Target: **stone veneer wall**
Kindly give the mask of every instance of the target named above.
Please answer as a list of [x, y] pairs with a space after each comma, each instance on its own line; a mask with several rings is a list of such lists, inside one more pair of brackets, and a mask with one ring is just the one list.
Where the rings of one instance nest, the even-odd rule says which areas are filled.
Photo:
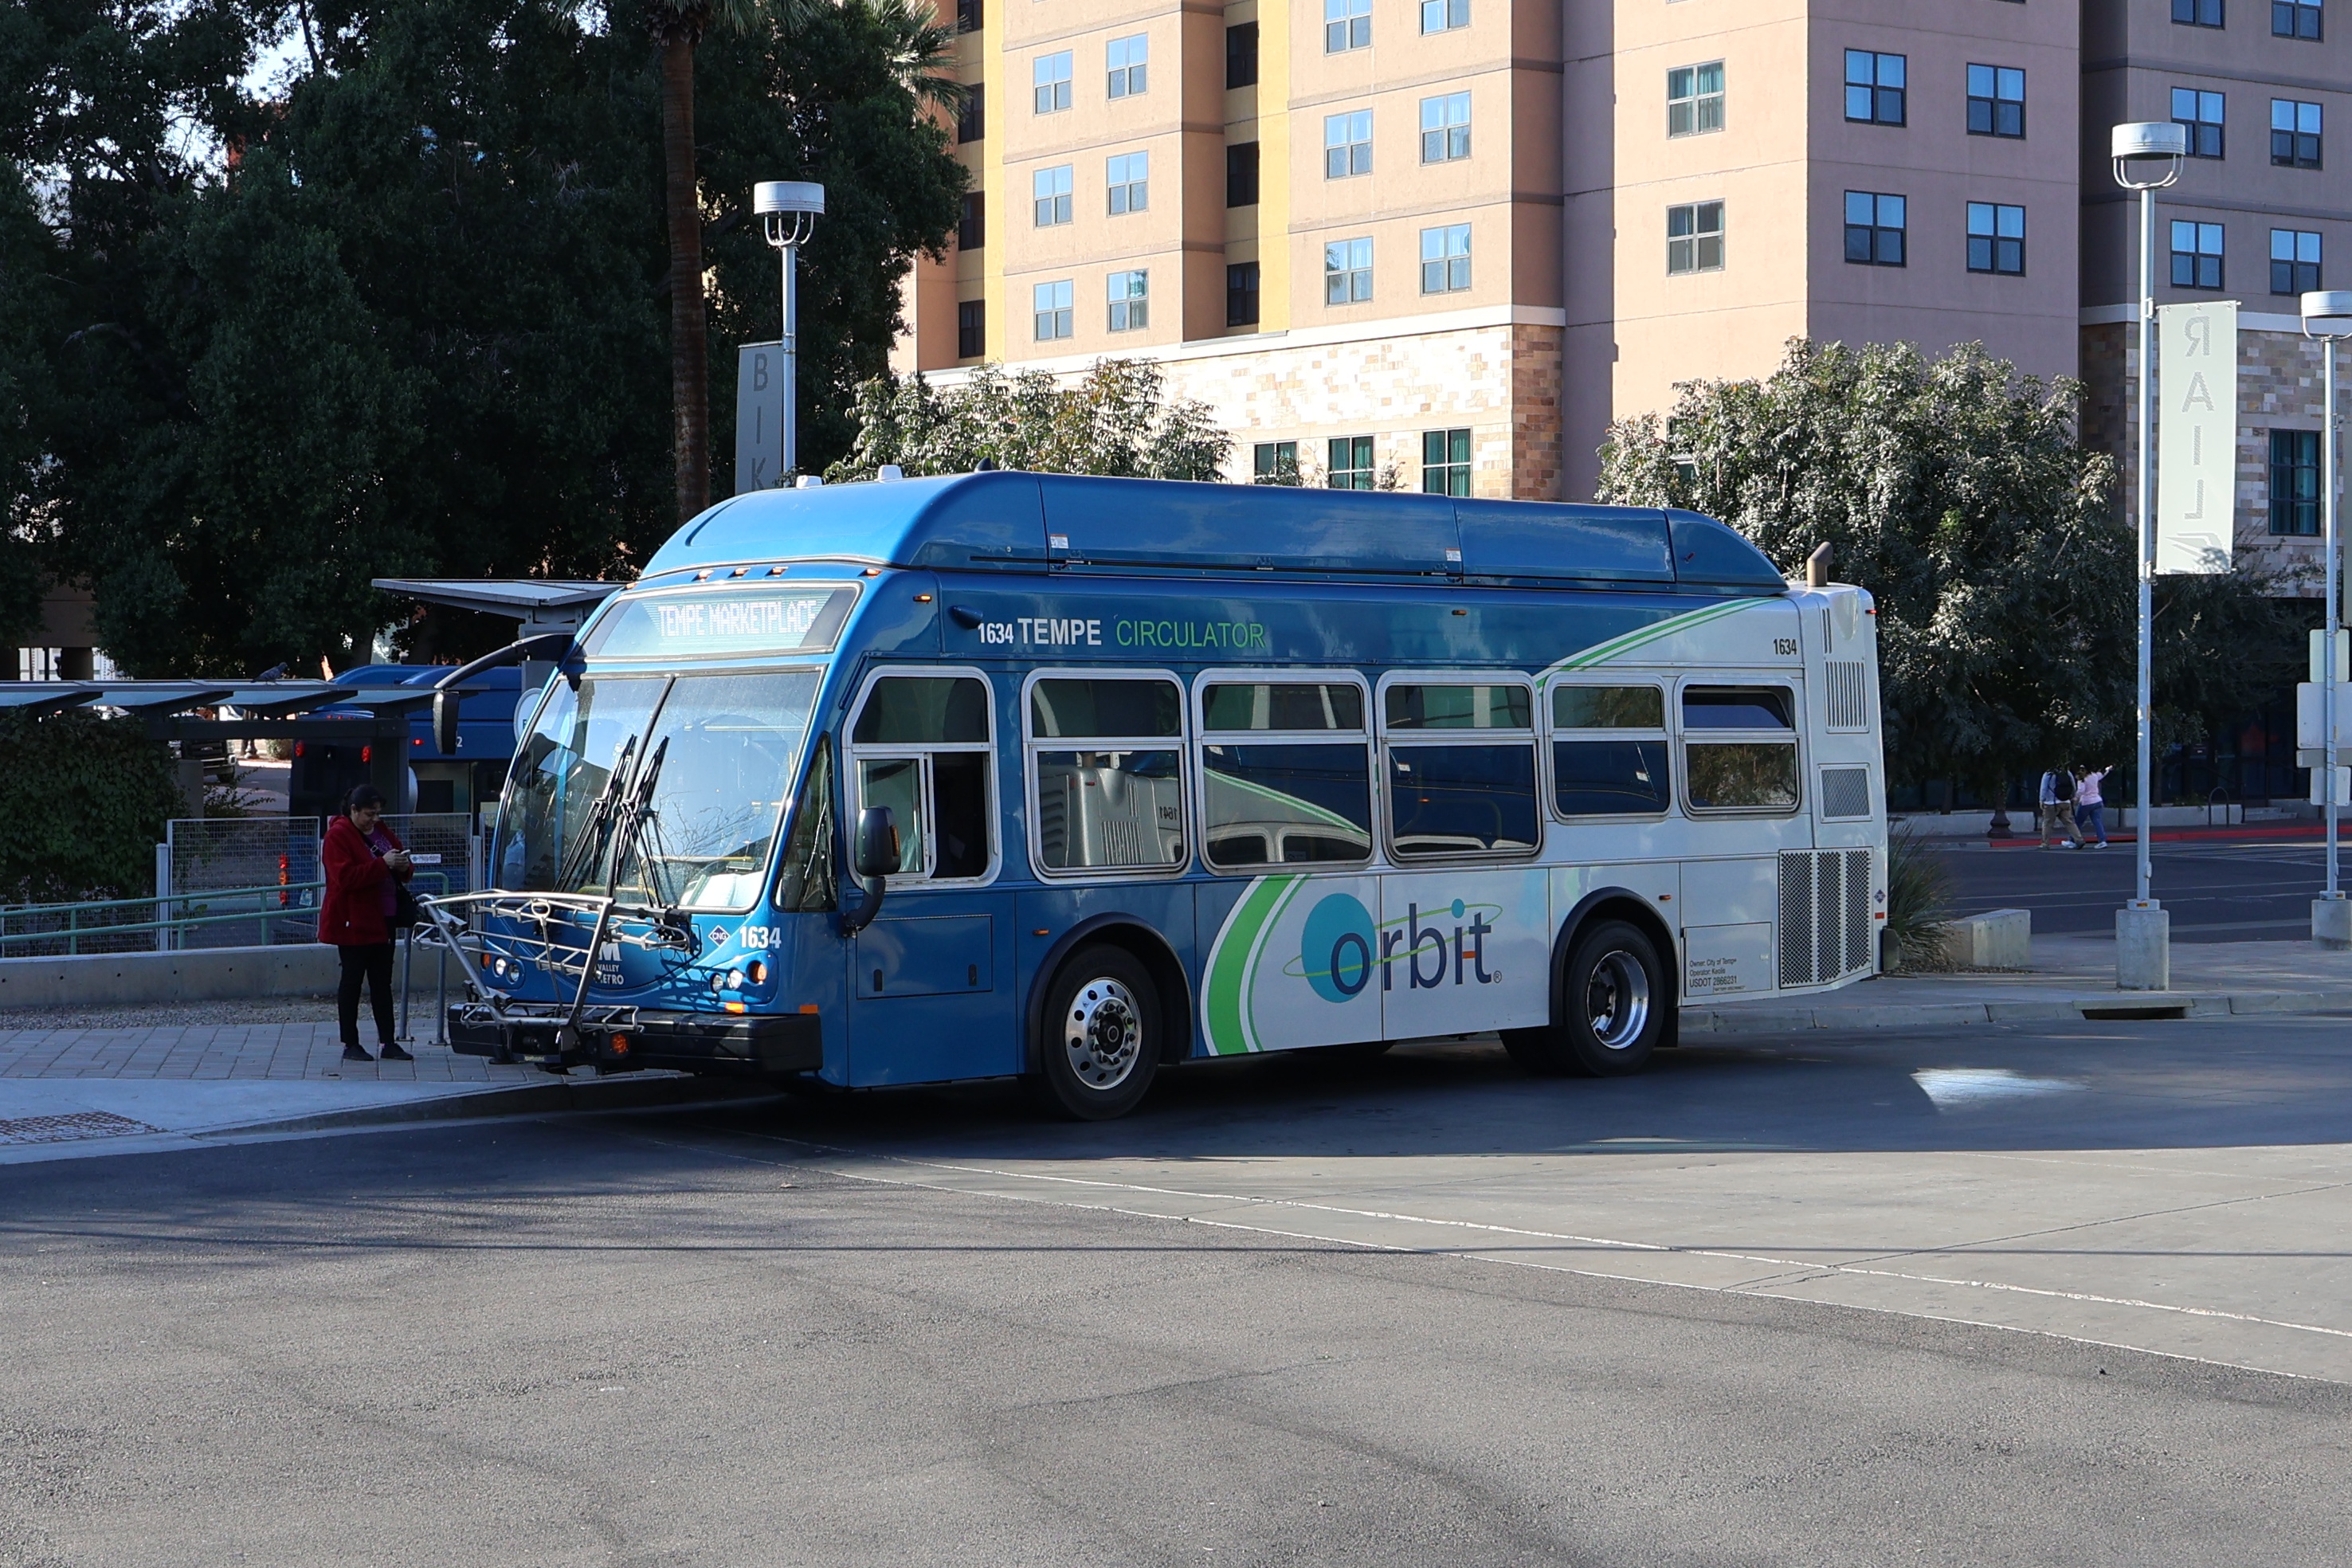
[[[2242, 327], [2239, 336], [2239, 442], [2235, 506], [2235, 547], [2241, 560], [2256, 563], [2290, 579], [2282, 588], [2299, 596], [2320, 597], [2320, 550], [2316, 538], [2272, 535], [2269, 531], [2269, 432], [2273, 429], [2319, 430], [2322, 426], [2324, 362], [2322, 347], [2297, 333]], [[2086, 392], [2082, 425], [2085, 443], [2113, 453], [2119, 466], [2118, 504], [2126, 520], [2136, 517], [2136, 475], [2137, 341], [2135, 324], [2114, 323], [2082, 328], [2081, 360]], [[2339, 350], [2339, 375], [2352, 370], [2352, 356]]]
[[1228, 477], [1249, 479], [1255, 443], [1295, 439], [1310, 482], [1320, 479], [1329, 437], [1369, 435], [1375, 438], [1376, 463], [1406, 489], [1420, 489], [1423, 431], [1467, 426], [1472, 430], [1472, 493], [1496, 499], [1559, 499], [1561, 450], [1560, 388], [1562, 329], [1552, 326], [1499, 324], [1324, 344], [1286, 345], [1278, 339], [1213, 353], [1181, 353], [1161, 362], [1168, 396], [1203, 402], [1234, 443]]

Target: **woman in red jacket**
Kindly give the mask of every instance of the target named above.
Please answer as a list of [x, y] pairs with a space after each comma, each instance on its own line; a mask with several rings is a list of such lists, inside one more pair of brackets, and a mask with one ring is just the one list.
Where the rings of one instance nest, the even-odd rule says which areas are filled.
[[320, 851], [326, 888], [320, 913], [320, 940], [340, 948], [341, 968], [338, 1001], [340, 1030], [345, 1061], [374, 1061], [360, 1043], [357, 1014], [362, 976], [366, 980], [383, 1060], [404, 1061], [414, 1059], [396, 1041], [392, 994], [394, 915], [398, 900], [396, 888], [413, 875], [412, 860], [396, 837], [381, 821], [384, 798], [373, 785], [361, 784], [347, 795], [344, 811], [331, 821]]

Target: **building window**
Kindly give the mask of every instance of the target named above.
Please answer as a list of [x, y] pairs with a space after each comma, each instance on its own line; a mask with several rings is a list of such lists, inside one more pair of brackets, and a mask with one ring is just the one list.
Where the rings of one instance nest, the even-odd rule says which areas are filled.
[[1066, 50], [1040, 57], [1034, 62], [1033, 74], [1035, 112], [1041, 114], [1066, 110], [1072, 106], [1073, 52]]
[[1724, 203], [1717, 201], [1670, 206], [1667, 210], [1667, 271], [1670, 276], [1724, 268]]
[[1724, 63], [1719, 61], [1669, 70], [1667, 87], [1667, 133], [1670, 138], [1719, 132], [1724, 128]]
[[967, 33], [981, 30], [983, 19], [982, 0], [957, 0], [957, 32]]
[[1037, 227], [1070, 224], [1073, 220], [1073, 165], [1059, 165], [1035, 171], [1033, 175], [1034, 223]]
[[983, 300], [961, 300], [958, 305], [958, 356], [965, 359], [981, 357], [985, 352], [985, 308]]
[[2316, 41], [2322, 37], [2322, 5], [2318, 0], [2272, 0], [2272, 31], [2274, 36]]
[[1257, 484], [1295, 486], [1299, 483], [1297, 444], [1295, 440], [1255, 444], [1253, 450], [1253, 482]]
[[1971, 63], [1967, 67], [1968, 90], [1968, 131], [1969, 134], [2012, 138], [2024, 137], [2025, 72], [2021, 69]]
[[1148, 326], [1148, 271], [1139, 269], [1109, 273], [1108, 283], [1108, 330], [1114, 332], [1139, 330]]
[[1326, 247], [1326, 305], [1339, 305], [1366, 301], [1371, 298], [1372, 240], [1368, 237], [1328, 243]]
[[1421, 30], [1423, 35], [1466, 27], [1469, 22], [1469, 0], [1423, 0], [1420, 6]]
[[1251, 205], [1259, 202], [1260, 143], [1252, 142], [1230, 145], [1226, 149], [1226, 204], [1229, 207]]
[[965, 99], [958, 112], [957, 135], [960, 144], [981, 141], [984, 134], [983, 84], [975, 83], [968, 87]]
[[1107, 46], [1108, 95], [1112, 100], [1146, 92], [1149, 41], [1148, 35], [1139, 34], [1110, 40]]
[[1374, 455], [1374, 438], [1369, 436], [1330, 438], [1327, 446], [1328, 457], [1326, 488], [1368, 490], [1376, 489], [1377, 477]]
[[1337, 179], [1369, 174], [1371, 168], [1371, 111], [1368, 110], [1327, 116], [1325, 120], [1326, 179]]
[[1470, 95], [1467, 91], [1423, 99], [1420, 102], [1421, 161], [1425, 163], [1465, 159], [1470, 154]]
[[2315, 536], [2321, 532], [2319, 431], [2272, 430], [2270, 436], [2269, 531], [2273, 535]]
[[1967, 204], [1968, 269], [1974, 272], [2022, 276], [2024, 269], [2024, 210], [2023, 206], [1971, 202]]
[[1325, 45], [1327, 54], [1370, 47], [1370, 0], [1325, 0]]
[[1258, 23], [1251, 22], [1228, 26], [1225, 30], [1226, 50], [1225, 85], [1229, 89], [1254, 85], [1258, 81]]
[[1471, 493], [1471, 431], [1465, 428], [1423, 432], [1422, 489], [1426, 493], [1467, 498]]
[[1421, 292], [1429, 294], [1468, 290], [1471, 279], [1471, 226], [1464, 224], [1422, 229], [1420, 233], [1421, 258]]
[[2189, 157], [2218, 159], [2224, 157], [2224, 94], [2177, 87], [2171, 89], [2172, 119], [2182, 125], [2187, 133]]
[[2177, 220], [2170, 223], [2171, 282], [2174, 287], [2218, 289], [2223, 287], [2224, 233], [2222, 225]]
[[1036, 284], [1033, 291], [1035, 340], [1044, 342], [1072, 337], [1074, 329], [1074, 282], [1066, 279]]
[[2321, 168], [2323, 111], [2320, 103], [2273, 99], [2271, 102], [2271, 161], [2274, 165], [2308, 169]]
[[1147, 210], [1148, 205], [1149, 153], [1143, 152], [1111, 156], [1107, 162], [1107, 179], [1108, 189], [1108, 212], [1113, 216]]
[[1227, 265], [1226, 269], [1227, 327], [1256, 326], [1260, 319], [1260, 291], [1259, 263], [1250, 262]]
[[2175, 24], [2219, 28], [2223, 26], [2223, 0], [2172, 0], [2172, 19]]
[[1844, 193], [1845, 258], [1848, 263], [1897, 267], [1906, 266], [1906, 199], [1901, 195], [1849, 191]]
[[2273, 229], [2270, 236], [2271, 270], [2271, 292], [2279, 295], [2294, 295], [2319, 290], [2323, 286], [2321, 280], [2322, 240], [2318, 232]]
[[984, 243], [984, 197], [981, 192], [965, 193], [961, 199], [957, 244], [960, 249], [970, 251], [981, 248]]
[[1906, 56], [1851, 49], [1845, 51], [1845, 117], [1848, 121], [1901, 126], [1906, 123]]

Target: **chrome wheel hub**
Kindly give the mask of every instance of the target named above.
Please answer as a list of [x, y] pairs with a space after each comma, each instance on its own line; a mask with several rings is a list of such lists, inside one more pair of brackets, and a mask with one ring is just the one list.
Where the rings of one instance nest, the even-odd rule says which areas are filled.
[[1097, 1090], [1114, 1089], [1130, 1075], [1139, 1058], [1143, 1035], [1140, 1015], [1131, 992], [1117, 980], [1097, 978], [1076, 988], [1063, 1024], [1064, 1046], [1071, 1069], [1081, 1082]]
[[1605, 1049], [1624, 1050], [1633, 1047], [1643, 1035], [1651, 1007], [1651, 990], [1645, 968], [1632, 953], [1618, 950], [1608, 953], [1595, 965], [1587, 983], [1585, 1006], [1594, 1037]]

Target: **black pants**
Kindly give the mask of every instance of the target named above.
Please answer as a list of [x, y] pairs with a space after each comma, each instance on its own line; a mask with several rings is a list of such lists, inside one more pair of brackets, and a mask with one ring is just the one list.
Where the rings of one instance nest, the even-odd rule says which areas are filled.
[[367, 982], [380, 1046], [395, 1042], [395, 1029], [393, 988], [394, 944], [389, 942], [340, 946], [341, 968], [338, 1001], [341, 1040], [345, 1046], [359, 1045], [358, 1009], [362, 976]]

